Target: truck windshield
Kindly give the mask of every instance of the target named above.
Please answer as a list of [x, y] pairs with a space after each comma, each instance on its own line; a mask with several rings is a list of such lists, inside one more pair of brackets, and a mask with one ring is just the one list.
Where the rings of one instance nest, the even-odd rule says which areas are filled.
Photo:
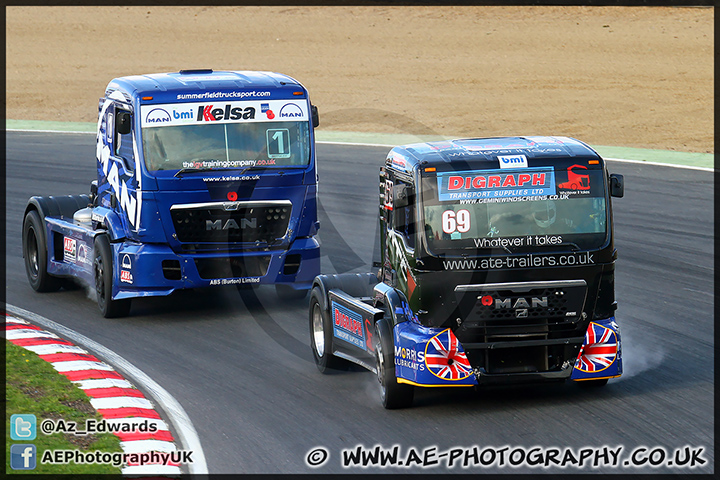
[[422, 203], [422, 222], [429, 253], [436, 253], [454, 250], [501, 248], [515, 252], [543, 247], [591, 249], [601, 247], [607, 238], [607, 214], [603, 171], [599, 169], [592, 170], [583, 165], [573, 165], [566, 168], [540, 167], [520, 169], [481, 170], [454, 172], [439, 172], [435, 175], [423, 177]]
[[275, 114], [269, 104], [277, 102], [235, 102], [231, 104], [205, 105], [190, 104], [151, 106], [143, 105], [142, 143], [146, 167], [151, 171], [191, 169], [207, 170], [232, 168], [306, 166], [310, 160], [310, 123], [307, 119], [306, 104], [288, 104], [295, 106], [292, 117], [279, 118], [282, 106], [278, 106]]

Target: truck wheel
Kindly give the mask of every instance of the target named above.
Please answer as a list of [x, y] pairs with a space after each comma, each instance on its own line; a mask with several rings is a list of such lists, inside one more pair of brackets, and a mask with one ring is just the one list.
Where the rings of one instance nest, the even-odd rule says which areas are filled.
[[48, 258], [47, 245], [45, 241], [45, 232], [43, 222], [36, 210], [31, 210], [26, 215], [23, 222], [22, 239], [23, 254], [26, 272], [31, 287], [38, 292], [46, 292], [57, 291], [61, 286], [61, 279], [51, 276], [47, 271], [47, 260]]
[[380, 384], [381, 392], [381, 398], [383, 405], [386, 409], [395, 409], [408, 407], [412, 404], [414, 393], [414, 388], [410, 385], [398, 383], [395, 373], [393, 336], [389, 325], [385, 319], [379, 319], [375, 325], [375, 334], [374, 339], [376, 355], [376, 365], [378, 380]]
[[322, 374], [330, 373], [329, 370], [342, 370], [346, 369], [348, 365], [346, 360], [336, 357], [332, 354], [333, 346], [333, 329], [329, 313], [327, 310], [322, 307], [322, 294], [319, 288], [313, 288], [310, 298], [309, 322], [311, 345], [315, 362], [318, 369]]
[[130, 299], [116, 300], [112, 300], [113, 272], [113, 260], [112, 251], [108, 237], [104, 234], [101, 234], [96, 237], [94, 244], [94, 263], [95, 283], [98, 305], [102, 313], [105, 318], [121, 317], [126, 316], [129, 312], [131, 305]]
[[305, 289], [297, 290], [292, 287], [288, 285], [280, 284], [275, 284], [276, 293], [280, 299], [285, 300], [299, 300], [304, 299], [307, 295], [307, 290]]

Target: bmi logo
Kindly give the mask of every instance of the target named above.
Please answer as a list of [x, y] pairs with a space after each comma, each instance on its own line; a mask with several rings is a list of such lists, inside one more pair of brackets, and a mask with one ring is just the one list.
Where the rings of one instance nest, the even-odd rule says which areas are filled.
[[173, 109], [173, 118], [176, 120], [193, 120], [193, 112], [192, 110], [184, 111], [178, 111]]
[[497, 157], [500, 164], [500, 168], [528, 168], [527, 157], [524, 155], [500, 155]]

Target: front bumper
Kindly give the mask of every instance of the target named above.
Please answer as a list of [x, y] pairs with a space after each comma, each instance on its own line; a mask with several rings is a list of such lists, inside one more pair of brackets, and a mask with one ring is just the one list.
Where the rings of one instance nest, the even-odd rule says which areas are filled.
[[[520, 371], [495, 373], [488, 373], [487, 369], [471, 364], [463, 346], [450, 329], [426, 327], [412, 321], [402, 322], [394, 327], [395, 365], [398, 382], [425, 387], [466, 386], [501, 383], [521, 383], [570, 379], [575, 381], [592, 380], [619, 377], [622, 373], [621, 343], [619, 329], [614, 317], [591, 322], [583, 339], [576, 342], [583, 342], [575, 359], [568, 359], [558, 367], [551, 370]], [[520, 354], [520, 349], [505, 345], [487, 344], [486, 350], [503, 349], [508, 358]], [[538, 341], [533, 345], [524, 345], [525, 349], [534, 348], [535, 356], [543, 345]], [[561, 341], [568, 344], [573, 343], [571, 339]]]
[[231, 253], [178, 254], [166, 245], [125, 243], [113, 245], [115, 260], [113, 299], [170, 295], [174, 290], [229, 285], [287, 284], [297, 289], [309, 289], [315, 276], [320, 273], [320, 261], [319, 244], [315, 237], [296, 239], [289, 249]]

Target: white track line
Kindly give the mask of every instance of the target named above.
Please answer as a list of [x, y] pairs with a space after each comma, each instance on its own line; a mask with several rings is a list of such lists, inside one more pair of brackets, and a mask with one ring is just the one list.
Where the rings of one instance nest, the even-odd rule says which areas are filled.
[[148, 400], [144, 398], [123, 396], [118, 397], [90, 398], [91, 405], [97, 410], [128, 408], [153, 409], [153, 404]]
[[88, 134], [97, 135], [97, 133], [93, 131], [65, 131], [47, 130], [25, 129], [6, 129], [7, 132], [18, 132], [41, 133], [61, 133], [66, 134], [64, 133], [71, 134]]
[[87, 354], [88, 352], [80, 347], [67, 345], [57, 344], [51, 344], [47, 345], [43, 345], [27, 346], [22, 347], [39, 355], [47, 355], [59, 353], [74, 353]]
[[[193, 452], [193, 463], [188, 465], [190, 474], [208, 475], [208, 471], [206, 461], [198, 435], [189, 417], [177, 400], [146, 374], [119, 355], [106, 347], [75, 331], [42, 316], [10, 304], [6, 304], [6, 310], [11, 313], [22, 316], [44, 327], [57, 332], [65, 338], [87, 348], [103, 357], [110, 363], [125, 374], [144, 391], [149, 393], [162, 407], [173, 425], [184, 450]], [[159, 444], [157, 450], [163, 450], [168, 447], [165, 442], [155, 441]], [[8, 334], [18, 330], [9, 330]], [[140, 448], [139, 444], [132, 448]]]
[[115, 369], [111, 366], [102, 362], [87, 361], [80, 360], [76, 361], [66, 361], [52, 362], [51, 365], [59, 372], [71, 372], [89, 370], [112, 371]]
[[59, 339], [59, 337], [49, 332], [44, 332], [32, 329], [14, 329], [6, 332], [6, 339], [11, 340], [21, 339], [38, 338], [48, 338]]
[[672, 164], [656, 162], [652, 162], [639, 160], [635, 160], [612, 158], [608, 158], [602, 157], [606, 160], [628, 163], [642, 164], [647, 165], [662, 166], [695, 170], [714, 172], [716, 170], [713, 168], [703, 167]]
[[112, 378], [110, 379], [101, 379], [79, 380], [73, 381], [78, 387], [84, 390], [87, 390], [103, 388], [111, 388], [115, 387], [120, 388], [133, 388], [132, 384], [126, 380], [116, 379]]
[[[630, 163], [636, 163], [648, 165], [660, 166], [714, 172], [715, 168], [693, 166], [665, 163], [615, 158], [608, 158], [602, 157], [607, 160]], [[338, 145], [358, 146], [379, 147], [386, 147], [391, 148], [397, 145], [392, 144], [379, 144], [371, 143], [349, 142], [327, 141], [316, 141], [315, 143], [321, 144]], [[91, 134], [96, 135], [96, 132], [66, 131], [43, 130], [21, 129], [8, 129], [5, 131], [20, 132], [55, 133], [82, 134]]]
[[120, 442], [122, 448], [124, 452], [132, 454], [133, 453], [143, 453], [155, 451], [162, 452], [169, 452], [178, 451], [174, 443], [160, 440], [135, 440], [130, 442]]

